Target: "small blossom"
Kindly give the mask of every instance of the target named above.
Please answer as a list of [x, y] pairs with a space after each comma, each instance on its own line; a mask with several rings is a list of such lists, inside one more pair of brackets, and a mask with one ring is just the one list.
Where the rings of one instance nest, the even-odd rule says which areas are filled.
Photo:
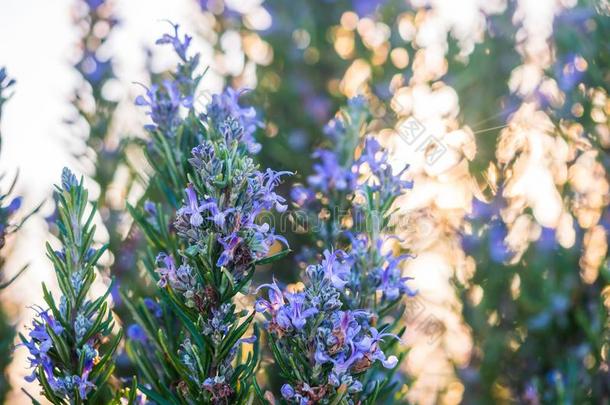
[[348, 282], [350, 274], [350, 264], [346, 261], [347, 255], [341, 250], [337, 250], [331, 253], [326, 249], [323, 254], [324, 258], [321, 265], [325, 272], [326, 277], [330, 280], [333, 287], [339, 290], [343, 289]]
[[261, 122], [256, 119], [256, 110], [252, 107], [242, 107], [239, 103], [239, 98], [245, 91], [236, 91], [229, 87], [223, 93], [212, 96], [212, 100], [207, 109], [207, 117], [216, 124], [219, 131], [229, 117], [236, 120], [243, 132], [243, 140], [249, 153], [255, 154], [259, 152], [261, 147], [255, 140], [253, 135], [257, 128], [262, 126]]
[[160, 267], [156, 270], [160, 277], [159, 281], [157, 282], [158, 286], [162, 288], [167, 286], [168, 282], [171, 278], [175, 278], [175, 274], [176, 270], [174, 261], [172, 257], [164, 253], [161, 253], [157, 256], [156, 261], [159, 266], [161, 263], [165, 267]]
[[146, 342], [147, 340], [147, 335], [143, 328], [140, 325], [136, 324], [131, 324], [127, 329], [127, 337], [131, 340], [135, 341]]
[[78, 181], [76, 177], [68, 168], [64, 167], [63, 172], [62, 170], [61, 181], [62, 187], [65, 191], [69, 191], [74, 187], [78, 186]]
[[172, 24], [175, 33], [171, 34], [165, 33], [161, 38], [156, 41], [156, 44], [171, 44], [173, 47], [177, 55], [184, 61], [188, 59], [186, 54], [192, 40], [191, 36], [185, 34], [181, 39], [178, 30], [179, 32], [179, 24]]
[[295, 392], [291, 385], [287, 384], [284, 384], [281, 389], [281, 393], [283, 397], [283, 398], [288, 400], [293, 398], [295, 396]]
[[335, 190], [343, 191], [355, 188], [355, 184], [357, 177], [356, 173], [350, 168], [346, 169], [340, 165], [337, 155], [330, 151], [320, 149], [311, 156], [320, 162], [313, 165], [314, 174], [308, 177], [308, 183], [313, 187], [325, 193]]
[[282, 306], [283, 307], [285, 303], [284, 297], [282, 292], [274, 279], [272, 284], [264, 284], [258, 287], [255, 293], [257, 293], [264, 288], [268, 288], [268, 295], [269, 299], [268, 301], [262, 298], [259, 298], [256, 303], [256, 310], [261, 313], [268, 312], [274, 316]]
[[206, 209], [206, 205], [200, 203], [194, 188], [191, 183], [185, 190], [187, 198], [187, 205], [181, 208], [178, 214], [181, 215], [188, 215], [190, 224], [195, 227], [199, 227], [203, 222], [203, 218], [201, 214]]
[[288, 301], [289, 305], [282, 308], [280, 310], [277, 317], [277, 321], [280, 326], [285, 329], [289, 329], [293, 327], [298, 330], [302, 329], [306, 323], [307, 318], [317, 314], [318, 310], [315, 308], [307, 308], [305, 304], [305, 295], [301, 293], [297, 293], [291, 294], [289, 293], [285, 295]]
[[81, 341], [90, 328], [94, 323], [89, 319], [82, 313], [78, 313], [74, 322], [74, 329], [76, 333], [76, 337], [77, 341]]
[[144, 303], [148, 310], [152, 312], [153, 315], [157, 318], [161, 318], [163, 313], [161, 308], [159, 304], [154, 300], [150, 298], [144, 298]]

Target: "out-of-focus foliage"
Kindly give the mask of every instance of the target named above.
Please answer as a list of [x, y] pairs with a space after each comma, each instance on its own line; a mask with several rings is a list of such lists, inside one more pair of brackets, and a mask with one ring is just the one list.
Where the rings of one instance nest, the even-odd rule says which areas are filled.
[[91, 171], [91, 179], [99, 186], [98, 209], [108, 235], [108, 249], [112, 263], [110, 271], [117, 277], [117, 283], [112, 294], [113, 298], [118, 305], [121, 315], [126, 315], [118, 293], [119, 284], [138, 285], [139, 280], [135, 265], [135, 250], [138, 243], [138, 235], [134, 232], [127, 232], [127, 221], [125, 202], [134, 178], [125, 162], [128, 139], [119, 133], [122, 127], [115, 119], [118, 102], [113, 90], [119, 84], [113, 68], [113, 57], [107, 56], [108, 42], [119, 23], [115, 13], [113, 1], [79, 0], [74, 4], [74, 23], [80, 32], [80, 40], [78, 44], [79, 56], [73, 68], [82, 76], [78, 86], [75, 90], [72, 102], [76, 115], [68, 121], [76, 135], [83, 138], [84, 144], [73, 152], [83, 165]]
[[[512, 98], [505, 97], [507, 105], [515, 105], [506, 117], [509, 127], [501, 132], [487, 175], [492, 191], [499, 187], [490, 205], [476, 201], [463, 238], [463, 246], [477, 267], [462, 293], [464, 317], [470, 327], [475, 346], [469, 366], [459, 371], [465, 386], [465, 400], [474, 403], [507, 400], [529, 403], [582, 403], [607, 401], [610, 396], [608, 356], [609, 323], [608, 290], [609, 280], [607, 254], [608, 229], [604, 216], [607, 211], [608, 201], [608, 45], [602, 38], [608, 35], [610, 21], [588, 5], [579, 5], [559, 11], [554, 21], [554, 34], [546, 44], [552, 52], [552, 61], [538, 62], [542, 77], [533, 91], [515, 90]], [[541, 165], [549, 164], [547, 156], [556, 160], [549, 163], [562, 214], [554, 225], [543, 211], [554, 212], [553, 202], [542, 205], [516, 197], [523, 192], [518, 184], [528, 176], [533, 180], [536, 172], [523, 164], [535, 154]], [[537, 132], [550, 151], [534, 151]], [[487, 46], [491, 49], [498, 47], [497, 39], [491, 38]], [[544, 173], [539, 173], [539, 187], [545, 187]], [[519, 51], [525, 56], [533, 56], [526, 46]], [[525, 59], [524, 66], [531, 68], [534, 63]]]
[[468, 367], [459, 371], [467, 388], [464, 400], [470, 403], [485, 403], [507, 400], [529, 403], [583, 403], [602, 400], [610, 394], [608, 382], [610, 375], [606, 364], [608, 356], [607, 330], [609, 317], [600, 294], [610, 280], [607, 267], [593, 283], [584, 283], [578, 270], [583, 241], [581, 231], [575, 245], [567, 250], [557, 242], [554, 229], [538, 227], [539, 236], [515, 263], [509, 264], [514, 255], [505, 240], [508, 235], [506, 226], [501, 217], [502, 201], [498, 198], [490, 204], [476, 203], [470, 222], [472, 228], [463, 240], [465, 251], [477, 259], [477, 270], [462, 293], [465, 321], [469, 324], [476, 347]]
[[[11, 348], [13, 340], [15, 336], [15, 332], [2, 306], [0, 306], [0, 402], [4, 401], [4, 399], [10, 387], [6, 370], [11, 360]], [[11, 218], [21, 204], [21, 199], [18, 197], [12, 200], [8, 204], [4, 202], [8, 199], [10, 194], [16, 182], [14, 182], [7, 192], [0, 195], [0, 248], [4, 247], [7, 234], [11, 231]], [[11, 97], [11, 87], [14, 85], [15, 81], [7, 76], [6, 69], [2, 66], [0, 69], [0, 124], [1, 122], [3, 104]], [[4, 252], [0, 257], [0, 281], [1, 289], [6, 287], [3, 275], [5, 257]], [[0, 132], [0, 148], [1, 150], [2, 138]]]
[[[0, 292], [11, 284], [22, 273], [27, 269], [24, 267], [8, 280], [4, 278], [4, 271], [6, 259], [10, 253], [10, 249], [5, 248], [7, 237], [18, 231], [29, 217], [38, 211], [38, 207], [26, 215], [19, 220], [15, 219], [15, 215], [21, 207], [22, 200], [21, 196], [11, 196], [19, 178], [15, 175], [7, 191], [0, 192], [0, 249], [2, 250], [0, 254]], [[6, 370], [11, 361], [12, 357], [13, 341], [15, 337], [15, 330], [8, 317], [0, 304], [0, 402], [2, 402], [10, 388], [7, 375]], [[3, 105], [12, 95], [12, 88], [15, 84], [15, 80], [8, 77], [5, 67], [0, 67], [0, 125], [1, 123]], [[0, 132], [0, 153], [2, 145], [2, 135]], [[0, 174], [0, 180], [4, 179], [5, 174]]]

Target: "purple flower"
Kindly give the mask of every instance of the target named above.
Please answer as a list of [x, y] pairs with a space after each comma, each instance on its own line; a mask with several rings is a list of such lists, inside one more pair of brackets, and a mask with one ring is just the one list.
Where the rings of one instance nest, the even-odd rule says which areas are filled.
[[256, 289], [256, 295], [263, 288], [268, 288], [268, 295], [269, 299], [268, 301], [262, 298], [260, 298], [256, 301], [255, 308], [257, 312], [262, 313], [269, 312], [273, 317], [277, 313], [279, 309], [285, 305], [284, 297], [282, 292], [274, 279], [272, 284], [263, 284]]
[[365, 163], [369, 165], [371, 171], [374, 172], [379, 171], [382, 167], [387, 161], [388, 155], [387, 151], [382, 150], [381, 146], [377, 140], [373, 138], [366, 138], [365, 143], [362, 154], [358, 162], [361, 165]]
[[222, 127], [229, 117], [236, 120], [242, 130], [241, 136], [248, 152], [254, 154], [260, 151], [261, 145], [256, 142], [253, 135], [257, 128], [262, 127], [262, 123], [256, 119], [256, 110], [252, 107], [241, 107], [239, 103], [239, 98], [245, 90], [237, 91], [229, 87], [222, 93], [213, 95], [212, 100], [207, 109], [207, 117], [215, 124], [218, 131], [223, 133]]
[[235, 208], [228, 208], [222, 211], [218, 207], [214, 201], [210, 201], [203, 206], [210, 212], [210, 216], [207, 219], [213, 222], [218, 228], [223, 229], [225, 226], [225, 222], [227, 217], [230, 213], [235, 212]]
[[286, 202], [285, 198], [274, 192], [274, 189], [278, 186], [281, 181], [281, 177], [285, 175], [290, 175], [293, 173], [286, 171], [277, 172], [268, 168], [264, 173], [257, 172], [258, 181], [260, 186], [255, 197], [257, 204], [255, 211], [256, 212], [261, 209], [269, 210], [275, 208], [276, 211], [280, 213], [284, 212], [287, 208]]
[[203, 221], [203, 218], [201, 214], [209, 205], [207, 204], [200, 204], [195, 190], [193, 185], [189, 184], [185, 191], [187, 198], [187, 204], [178, 211], [178, 215], [188, 215], [190, 224], [194, 227], [198, 227], [202, 225]]
[[161, 318], [162, 316], [162, 310], [160, 306], [157, 302], [150, 298], [144, 298], [144, 303], [148, 310], [151, 311], [156, 318]]
[[87, 49], [79, 63], [76, 65], [77, 69], [81, 72], [85, 79], [94, 86], [102, 84], [101, 82], [109, 73], [112, 74], [112, 64], [110, 60], [103, 61], [99, 60], [95, 52]]
[[339, 163], [337, 155], [331, 151], [320, 149], [313, 153], [312, 157], [320, 161], [313, 165], [314, 174], [308, 177], [308, 181], [309, 185], [324, 192], [328, 192], [332, 190], [337, 190], [342, 191], [354, 189], [357, 176], [350, 168], [343, 168]]
[[471, 219], [478, 219], [482, 221], [487, 221], [497, 214], [497, 204], [492, 203], [488, 203], [475, 198], [472, 202], [472, 206], [471, 213], [467, 216]]
[[387, 368], [392, 368], [396, 366], [398, 359], [393, 355], [386, 358], [386, 357], [379, 347], [379, 342], [383, 341], [384, 338], [389, 337], [399, 340], [399, 338], [396, 334], [379, 332], [376, 328], [372, 327], [370, 329], [371, 337], [366, 336], [361, 341], [356, 344], [358, 349], [365, 352], [371, 353], [371, 359], [378, 360]]
[[22, 203], [22, 197], [15, 197], [9, 204], [6, 208], [7, 216], [10, 216], [20, 208]]
[[163, 288], [167, 286], [169, 281], [175, 278], [176, 271], [174, 259], [170, 256], [164, 253], [161, 253], [157, 256], [156, 261], [158, 265], [164, 265], [164, 267], [157, 267], [156, 272], [161, 276], [157, 284], [159, 287]]
[[188, 108], [192, 107], [192, 96], [182, 94], [177, 82], [166, 80], [160, 88], [156, 83], [147, 88], [145, 95], [138, 96], [135, 100], [135, 105], [148, 107], [146, 114], [150, 116], [154, 125], [146, 125], [147, 129], [153, 131], [157, 129], [161, 130], [166, 135], [173, 136], [175, 128], [180, 124], [181, 119], [179, 115], [180, 107], [184, 107]]
[[384, 3], [384, 0], [353, 0], [352, 3], [355, 11], [359, 17], [365, 17], [370, 15], [374, 13], [379, 6]]
[[[364, 357], [364, 353], [357, 351], [354, 342], [348, 341], [346, 350], [341, 352], [333, 358], [330, 358], [331, 363], [332, 361], [333, 367], [332, 372], [337, 376], [347, 373], [350, 368], [359, 360], [360, 360]], [[335, 377], [336, 381], [339, 378]]]
[[155, 204], [149, 200], [146, 200], [144, 203], [143, 207], [145, 212], [151, 217], [156, 217], [157, 213], [157, 210]]
[[295, 293], [293, 294], [287, 293], [285, 294], [289, 304], [283, 307], [278, 311], [277, 318], [278, 324], [284, 329], [289, 329], [293, 327], [297, 330], [301, 330], [306, 323], [307, 318], [317, 314], [318, 310], [313, 307], [307, 307], [305, 301], [305, 295], [301, 293]]
[[379, 274], [380, 282], [378, 289], [383, 293], [383, 298], [392, 301], [396, 299], [401, 295], [406, 293], [410, 297], [414, 296], [418, 293], [411, 289], [406, 283], [414, 278], [410, 277], [401, 277], [401, 271], [398, 265], [405, 259], [411, 257], [410, 255], [402, 255], [397, 257], [387, 257], [384, 266], [378, 270]]
[[334, 118], [329, 121], [325, 126], [323, 130], [324, 134], [334, 142], [338, 142], [345, 134], [346, 128], [344, 122], [340, 119]]
[[541, 234], [539, 238], [536, 243], [537, 248], [544, 252], [548, 252], [552, 250], [557, 246], [556, 237], [556, 233], [555, 229], [544, 227], [543, 226]]
[[307, 206], [310, 202], [314, 201], [315, 197], [314, 193], [309, 189], [301, 185], [296, 185], [298, 186], [293, 187], [290, 194], [292, 200], [297, 206], [302, 207]]
[[323, 253], [324, 258], [321, 263], [325, 276], [337, 290], [342, 290], [349, 281], [350, 273], [350, 265], [346, 260], [348, 256], [343, 250], [336, 250], [332, 253], [326, 250]]
[[283, 397], [283, 398], [288, 400], [294, 397], [295, 396], [295, 392], [291, 385], [287, 384], [284, 384], [281, 388], [281, 393]]
[[147, 341], [147, 335], [143, 328], [140, 325], [136, 324], [132, 324], [128, 327], [127, 332], [127, 336], [130, 340], [142, 342], [143, 343]]
[[53, 368], [52, 361], [48, 354], [53, 346], [53, 342], [48, 332], [50, 329], [57, 335], [61, 335], [64, 329], [52, 316], [48, 314], [48, 310], [43, 310], [37, 307], [37, 318], [34, 319], [33, 326], [28, 334], [30, 339], [23, 342], [23, 345], [28, 349], [30, 356], [28, 359], [31, 368], [35, 369], [32, 374], [26, 377], [26, 381], [31, 382], [37, 378], [36, 373], [36, 369], [41, 365], [49, 381], [53, 379]]
[[250, 247], [255, 258], [259, 259], [267, 255], [272, 245], [277, 241], [281, 242], [284, 246], [288, 246], [288, 242], [283, 236], [275, 234], [273, 229], [271, 229], [267, 223], [261, 224], [263, 225], [253, 224], [249, 225], [252, 231], [252, 235], [250, 239]]
[[104, 4], [105, 0], [85, 0], [90, 9], [90, 10], [94, 11], [98, 8], [103, 4]]
[[165, 33], [161, 38], [156, 41], [156, 44], [171, 44], [173, 47], [177, 55], [185, 62], [188, 60], [186, 54], [192, 40], [191, 36], [185, 34], [183, 38], [180, 38], [179, 31], [179, 24], [172, 24], [174, 31], [173, 35]]
[[217, 266], [221, 267], [224, 266], [226, 267], [230, 262], [234, 260], [237, 248], [242, 241], [242, 240], [235, 232], [225, 237], [219, 237], [218, 242], [222, 245], [223, 250], [217, 261]]
[[376, 139], [369, 137], [365, 141], [362, 155], [355, 164], [357, 172], [361, 171], [363, 166], [368, 166], [370, 173], [369, 178], [358, 189], [366, 195], [368, 189], [378, 193], [380, 201], [386, 201], [394, 199], [405, 191], [413, 187], [413, 181], [401, 179], [410, 166], [406, 165], [398, 174], [393, 174], [393, 170], [389, 160], [389, 156], [387, 151], [383, 149]]
[[508, 232], [505, 223], [498, 219], [499, 220], [492, 221], [489, 231], [489, 239], [488, 241], [489, 253], [492, 260], [497, 263], [501, 263], [505, 262], [511, 258], [512, 253], [505, 241]]
[[[89, 381], [88, 380], [88, 376], [84, 376], [80, 377], [76, 377], [76, 383], [78, 387], [79, 394], [81, 398], [86, 399], [89, 392], [94, 388], [95, 388], [95, 385]], [[90, 371], [85, 372], [88, 374]]]
[[181, 60], [174, 80], [164, 80], [161, 86], [154, 84], [147, 88], [145, 95], [138, 96], [135, 101], [135, 105], [148, 107], [146, 114], [151, 117], [153, 124], [144, 126], [147, 130], [152, 131], [159, 130], [165, 136], [170, 138], [175, 135], [175, 131], [182, 121], [180, 114], [181, 107], [191, 110], [193, 106], [194, 96], [198, 81], [194, 74], [199, 62], [199, 54], [192, 57], [187, 57], [187, 51], [192, 38], [187, 35], [180, 39], [177, 24], [173, 24], [174, 34], [165, 34], [158, 40], [156, 44], [171, 44]]

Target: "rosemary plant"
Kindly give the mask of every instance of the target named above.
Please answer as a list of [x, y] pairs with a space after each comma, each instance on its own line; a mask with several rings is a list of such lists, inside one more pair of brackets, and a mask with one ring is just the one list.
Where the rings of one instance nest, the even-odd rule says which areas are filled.
[[[289, 382], [282, 387], [282, 397], [289, 403], [374, 403], [393, 398], [397, 385], [391, 380], [399, 360], [405, 353], [396, 346], [405, 329], [401, 324], [405, 295], [411, 296], [416, 293], [406, 284], [411, 278], [401, 276], [400, 264], [407, 256], [395, 256], [391, 249], [387, 253], [383, 250], [393, 237], [388, 235], [393, 203], [412, 183], [403, 179], [404, 170], [394, 175], [388, 159], [388, 153], [372, 138], [361, 139], [368, 119], [367, 106], [361, 97], [349, 100], [348, 106], [326, 128], [326, 133], [336, 145], [333, 149], [320, 149], [313, 154], [319, 160], [314, 166], [314, 174], [308, 178], [308, 186], [296, 186], [292, 192], [293, 201], [300, 210], [296, 212], [297, 219], [310, 231], [314, 241], [325, 249], [321, 263], [307, 266], [304, 290], [296, 292], [282, 292], [276, 284], [269, 285], [269, 300], [259, 299], [258, 310], [267, 313], [272, 351], [281, 374]], [[360, 149], [360, 157], [354, 154]]]
[[286, 243], [268, 224], [260, 221], [261, 215], [271, 210], [282, 211], [286, 209], [285, 200], [273, 191], [286, 172], [260, 171], [250, 155], [259, 149], [252, 135], [259, 125], [253, 108], [242, 108], [238, 102], [239, 93], [230, 90], [212, 97], [205, 113], [197, 114], [193, 102], [195, 90], [201, 77], [194, 74], [199, 62], [198, 56], [188, 56], [189, 36], [180, 37], [176, 25], [174, 33], [164, 35], [157, 43], [172, 45], [180, 60], [175, 77], [159, 86], [154, 85], [135, 102], [146, 107], [153, 123], [147, 126], [152, 141], [144, 147], [153, 171], [146, 197], [158, 199], [154, 202], [148, 201], [131, 210], [150, 245], [143, 264], [159, 289], [160, 300], [142, 299], [131, 305], [137, 324], [130, 326], [128, 350], [141, 375], [140, 390], [156, 403], [212, 404], [248, 403], [254, 396], [253, 380], [258, 363], [257, 330], [250, 331], [255, 312], [239, 304], [247, 294], [256, 265], [270, 262], [286, 254], [286, 249], [268, 258], [271, 249]]
[[[106, 246], [97, 249], [93, 247], [95, 227], [92, 223], [96, 211], [94, 206], [87, 214], [88, 192], [69, 169], [64, 169], [60, 186], [56, 186], [59, 238], [61, 246], [57, 251], [47, 244], [47, 255], [53, 264], [61, 295], [58, 302], [43, 282], [45, 307], [36, 307], [37, 315], [27, 336], [20, 334], [23, 344], [29, 351], [29, 359], [32, 374], [25, 379], [29, 382], [37, 381], [44, 397], [54, 404], [73, 404], [118, 403], [124, 393], [110, 381], [114, 368], [114, 355], [122, 337], [122, 330], [112, 336], [115, 323], [107, 303], [110, 287], [101, 297], [89, 298], [91, 287], [96, 277], [96, 265]], [[133, 388], [129, 393], [128, 403], [134, 403], [136, 392]]]

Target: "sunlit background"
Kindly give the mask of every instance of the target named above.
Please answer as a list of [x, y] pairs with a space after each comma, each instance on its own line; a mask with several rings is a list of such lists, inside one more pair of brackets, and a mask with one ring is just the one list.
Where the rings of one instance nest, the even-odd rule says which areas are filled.
[[[124, 0], [106, 1], [97, 13], [119, 22], [87, 26], [88, 2], [77, 0], [0, 0], [0, 62], [17, 81], [14, 94], [3, 110], [0, 172], [9, 174], [1, 184], [6, 189], [13, 174], [19, 171], [16, 193], [24, 197], [23, 213], [49, 199], [63, 165], [94, 178], [87, 181], [96, 199], [102, 191], [108, 211], [123, 209], [125, 201], [138, 199], [138, 186], [127, 187], [130, 169], [147, 170], [136, 153], [130, 154], [130, 165], [120, 165], [103, 188], [95, 186], [96, 149], [85, 143], [91, 126], [75, 117], [74, 91], [90, 95], [77, 103], [86, 111], [95, 111], [96, 102], [83, 82], [82, 71], [97, 72], [96, 64], [112, 59], [114, 77], [104, 82], [100, 97], [117, 103], [105, 143], [111, 146], [131, 137], [145, 136], [141, 128], [148, 118], [132, 104], [144, 84], [176, 62], [153, 42], [174, 22], [194, 36], [194, 45], [208, 69], [200, 93], [220, 91], [224, 85], [251, 89], [250, 98], [265, 119], [262, 159], [270, 166], [295, 170], [301, 180], [311, 165], [309, 154], [319, 142], [324, 124], [347, 98], [363, 93], [370, 101], [376, 119], [371, 129], [391, 151], [397, 169], [408, 163], [416, 187], [399, 201], [399, 232], [415, 257], [403, 271], [415, 278], [420, 296], [407, 314], [404, 345], [410, 349], [404, 369], [414, 380], [404, 387], [413, 403], [469, 403], [469, 390], [485, 390], [479, 371], [493, 327], [512, 329], [502, 321], [502, 308], [488, 307], [483, 324], [473, 315], [494, 291], [486, 280], [496, 271], [508, 274], [506, 293], [515, 301], [530, 291], [523, 274], [536, 271], [535, 252], [547, 238], [554, 247], [537, 255], [559, 255], [557, 248], [576, 251], [576, 261], [553, 265], [577, 278], [565, 292], [557, 286], [547, 304], [523, 321], [529, 327], [548, 310], [551, 318], [577, 305], [580, 289], [608, 308], [607, 262], [610, 147], [608, 46], [610, 9], [606, 1], [546, 0], [504, 0], [320, 1]], [[41, 280], [53, 285], [52, 268], [44, 255], [44, 243], [51, 238], [44, 217], [53, 211], [49, 202], [7, 244], [6, 278], [28, 263], [30, 268], [2, 295], [2, 304], [21, 331], [34, 313], [26, 308], [41, 301]], [[9, 372], [12, 389], [6, 403], [29, 403], [19, 389], [26, 387], [26, 350], [16, 349]], [[528, 403], [527, 391], [513, 392], [499, 379], [490, 384], [497, 398]], [[482, 210], [494, 207], [499, 228], [480, 235]], [[95, 49], [95, 58], [79, 72], [75, 66], [88, 48]], [[121, 218], [113, 232], [126, 237], [130, 221]], [[424, 130], [414, 141], [408, 129], [414, 122]], [[609, 378], [607, 360], [602, 354], [602, 378]], [[540, 285], [540, 302], [547, 302], [546, 287]], [[540, 284], [556, 277], [550, 274], [535, 281]], [[109, 267], [118, 260], [108, 256]]]

